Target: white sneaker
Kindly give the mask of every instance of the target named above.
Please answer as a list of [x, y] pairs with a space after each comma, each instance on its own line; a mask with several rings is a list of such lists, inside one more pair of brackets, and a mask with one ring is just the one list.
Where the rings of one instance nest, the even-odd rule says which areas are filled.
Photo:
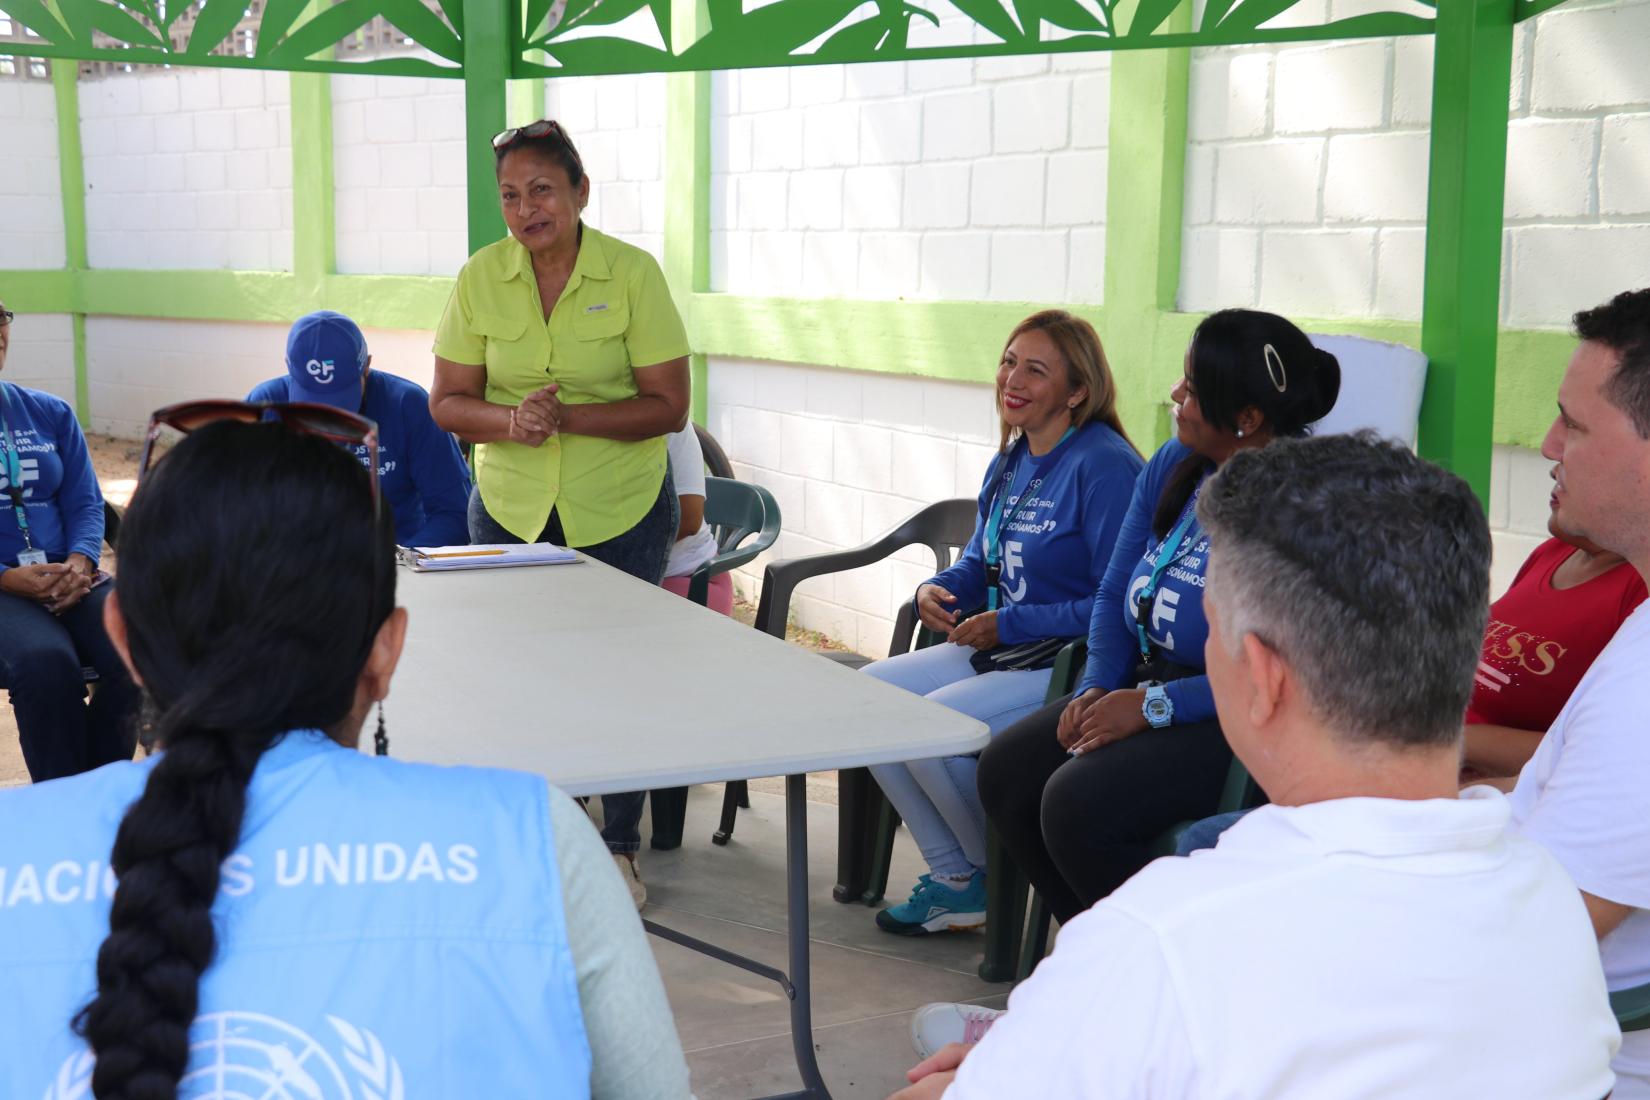
[[910, 1034], [913, 1047], [919, 1056], [926, 1059], [948, 1044], [953, 1042], [974, 1043], [980, 1040], [1004, 1011], [966, 1003], [939, 1002], [924, 1005], [915, 1011], [910, 1021]]
[[628, 888], [636, 908], [639, 912], [646, 903], [647, 891], [639, 873], [639, 862], [635, 856], [618, 853], [611, 853], [617, 868]]

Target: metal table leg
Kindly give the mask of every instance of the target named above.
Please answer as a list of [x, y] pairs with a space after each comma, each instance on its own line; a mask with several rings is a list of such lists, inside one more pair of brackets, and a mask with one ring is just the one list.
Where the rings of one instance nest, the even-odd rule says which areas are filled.
[[788, 963], [794, 987], [791, 1003], [791, 1030], [794, 1053], [805, 1090], [792, 1095], [829, 1100], [829, 1093], [822, 1079], [815, 1055], [811, 1011], [811, 978], [808, 904], [809, 898], [805, 775], [786, 776], [787, 897]]
[[763, 1100], [830, 1100], [830, 1094], [822, 1078], [815, 1055], [811, 1011], [811, 973], [808, 904], [809, 896], [805, 775], [786, 776], [785, 797], [787, 873], [787, 964], [790, 976], [764, 964], [644, 919], [642, 923], [649, 933], [776, 982], [790, 1000], [791, 1033], [796, 1064], [804, 1086], [802, 1090], [763, 1098]]

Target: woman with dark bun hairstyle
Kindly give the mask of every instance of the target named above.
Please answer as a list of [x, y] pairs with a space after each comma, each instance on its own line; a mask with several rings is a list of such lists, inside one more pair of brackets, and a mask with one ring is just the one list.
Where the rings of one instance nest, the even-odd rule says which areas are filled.
[[[108, 633], [147, 695], [157, 753], [0, 796], [0, 1096], [137, 1100], [232, 1097], [604, 1097], [640, 1100], [688, 1096], [688, 1073], [659, 977], [626, 889], [584, 811], [540, 777], [498, 770], [409, 764], [356, 751], [370, 708], [387, 697], [407, 627], [407, 611], [396, 607], [392, 521], [367, 470], [339, 442], [372, 442], [372, 423], [322, 406], [189, 405], [238, 420], [166, 424], [195, 429], [143, 476], [122, 529], [120, 590], [107, 601]], [[363, 433], [352, 441], [317, 425], [322, 419]], [[375, 741], [387, 745], [382, 708]]]
[[1235, 452], [1302, 434], [1334, 406], [1341, 376], [1335, 357], [1314, 347], [1299, 328], [1280, 316], [1251, 310], [1226, 310], [1210, 315], [1198, 326], [1185, 357], [1184, 374], [1171, 391], [1176, 432], [1143, 469], [1094, 603], [1085, 672], [1074, 695], [1031, 714], [1000, 734], [981, 755], [977, 777], [981, 800], [1014, 857], [1062, 923], [1108, 894], [1151, 859], [1151, 841], [1174, 823], [1204, 817], [1215, 810], [1231, 756], [1218, 724], [1202, 658], [1208, 625], [1201, 607], [1208, 544], [1195, 519], [1195, 501], [1205, 479]]

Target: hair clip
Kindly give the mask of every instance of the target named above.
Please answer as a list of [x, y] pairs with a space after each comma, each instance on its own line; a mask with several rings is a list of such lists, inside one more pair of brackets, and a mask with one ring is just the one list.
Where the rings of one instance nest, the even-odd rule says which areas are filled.
[[1270, 380], [1279, 394], [1286, 392], [1287, 386], [1287, 374], [1281, 357], [1272, 344], [1268, 343], [1263, 347], [1263, 356]]

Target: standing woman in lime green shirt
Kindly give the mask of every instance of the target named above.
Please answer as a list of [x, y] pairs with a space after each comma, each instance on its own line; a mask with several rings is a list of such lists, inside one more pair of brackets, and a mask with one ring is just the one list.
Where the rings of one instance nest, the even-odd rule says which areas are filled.
[[[690, 390], [687, 335], [654, 258], [581, 222], [591, 186], [575, 147], [559, 123], [543, 121], [499, 134], [494, 140], [501, 209], [511, 235], [478, 251], [462, 269], [437, 331], [430, 408], [438, 426], [477, 446], [476, 479], [468, 514], [471, 540], [480, 543], [543, 541], [572, 547], [652, 584], [660, 583], [677, 529], [679, 504], [669, 474], [665, 436], [686, 424]], [[604, 835], [639, 903], [645, 895], [635, 868], [643, 795], [606, 796]]]

